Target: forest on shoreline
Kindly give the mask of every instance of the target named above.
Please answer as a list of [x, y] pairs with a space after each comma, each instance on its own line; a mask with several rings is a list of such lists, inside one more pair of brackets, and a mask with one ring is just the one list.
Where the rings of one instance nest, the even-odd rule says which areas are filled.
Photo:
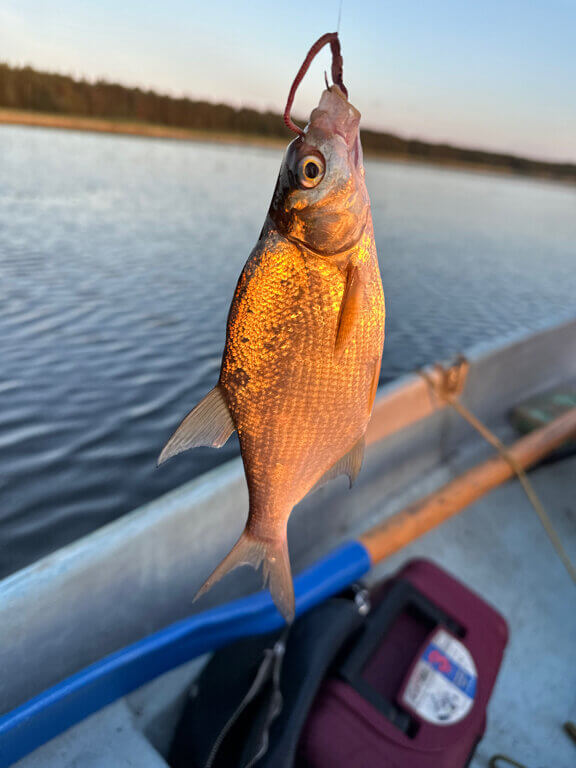
[[[291, 138], [279, 114], [172, 96], [104, 81], [92, 82], [63, 75], [39, 71], [29, 67], [16, 67], [0, 62], [0, 108], [69, 116], [155, 125], [221, 135], [232, 134], [274, 139]], [[458, 147], [405, 138], [391, 133], [364, 129], [361, 134], [365, 153], [451, 165], [455, 164], [497, 169], [518, 174], [544, 177], [576, 182], [576, 164], [540, 161], [510, 154]]]

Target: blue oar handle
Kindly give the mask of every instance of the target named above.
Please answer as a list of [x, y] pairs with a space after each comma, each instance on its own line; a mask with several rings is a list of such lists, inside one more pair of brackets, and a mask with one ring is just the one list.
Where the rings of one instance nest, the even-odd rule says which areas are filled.
[[[268, 633], [283, 626], [284, 622], [274, 605], [268, 592], [260, 592], [179, 621], [98, 661], [47, 690], [0, 718], [0, 768], [6, 768], [32, 751], [85, 718], [166, 672], [192, 659], [242, 637]], [[296, 614], [301, 614], [342, 589], [369, 571], [370, 561], [367, 551], [358, 541], [344, 544], [295, 578]]]

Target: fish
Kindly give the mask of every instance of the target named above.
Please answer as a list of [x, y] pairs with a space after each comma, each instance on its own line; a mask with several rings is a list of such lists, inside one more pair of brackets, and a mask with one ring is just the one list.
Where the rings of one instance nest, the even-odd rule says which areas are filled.
[[361, 113], [351, 104], [336, 67], [338, 82], [326, 87], [304, 130], [291, 123], [288, 104], [286, 123], [299, 133], [286, 150], [261, 234], [241, 273], [229, 312], [225, 345], [218, 383], [186, 417], [164, 447], [158, 463], [195, 446], [221, 447], [237, 430], [249, 494], [248, 518], [242, 536], [197, 593], [197, 598], [228, 573], [243, 564], [262, 568], [264, 580], [280, 613], [290, 624], [296, 611], [287, 539], [287, 524], [293, 507], [312, 490], [338, 475], [347, 475], [351, 487], [361, 469], [365, 439], [378, 385], [384, 339], [385, 305], [365, 176], [359, 129]]

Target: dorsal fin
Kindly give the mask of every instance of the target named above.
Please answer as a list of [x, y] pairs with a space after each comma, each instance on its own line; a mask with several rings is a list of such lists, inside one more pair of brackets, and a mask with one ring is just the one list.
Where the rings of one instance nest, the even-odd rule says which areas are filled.
[[349, 263], [346, 274], [346, 281], [338, 319], [335, 343], [335, 354], [336, 358], [340, 358], [346, 348], [353, 333], [357, 317], [362, 307], [363, 295], [363, 287], [358, 267]]
[[316, 490], [330, 480], [342, 475], [348, 475], [350, 488], [352, 487], [360, 471], [362, 465], [365, 447], [365, 439], [363, 435], [349, 451], [329, 468], [317, 482], [312, 490]]
[[224, 445], [235, 429], [235, 426], [219, 385], [216, 385], [184, 419], [164, 447], [158, 460], [158, 466], [170, 458], [193, 447], [206, 446], [219, 448]]

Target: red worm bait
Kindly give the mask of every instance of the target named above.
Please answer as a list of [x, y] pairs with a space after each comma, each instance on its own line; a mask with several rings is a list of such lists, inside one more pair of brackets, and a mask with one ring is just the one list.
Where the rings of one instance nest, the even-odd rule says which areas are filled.
[[291, 115], [291, 111], [297, 89], [314, 59], [319, 52], [326, 44], [330, 43], [332, 55], [332, 64], [331, 71], [333, 83], [339, 87], [346, 97], [348, 96], [347, 90], [343, 83], [343, 63], [338, 32], [326, 33], [315, 42], [310, 49], [294, 80], [289, 93], [283, 117], [285, 123], [288, 128], [300, 136], [304, 136], [304, 131], [292, 121]]

